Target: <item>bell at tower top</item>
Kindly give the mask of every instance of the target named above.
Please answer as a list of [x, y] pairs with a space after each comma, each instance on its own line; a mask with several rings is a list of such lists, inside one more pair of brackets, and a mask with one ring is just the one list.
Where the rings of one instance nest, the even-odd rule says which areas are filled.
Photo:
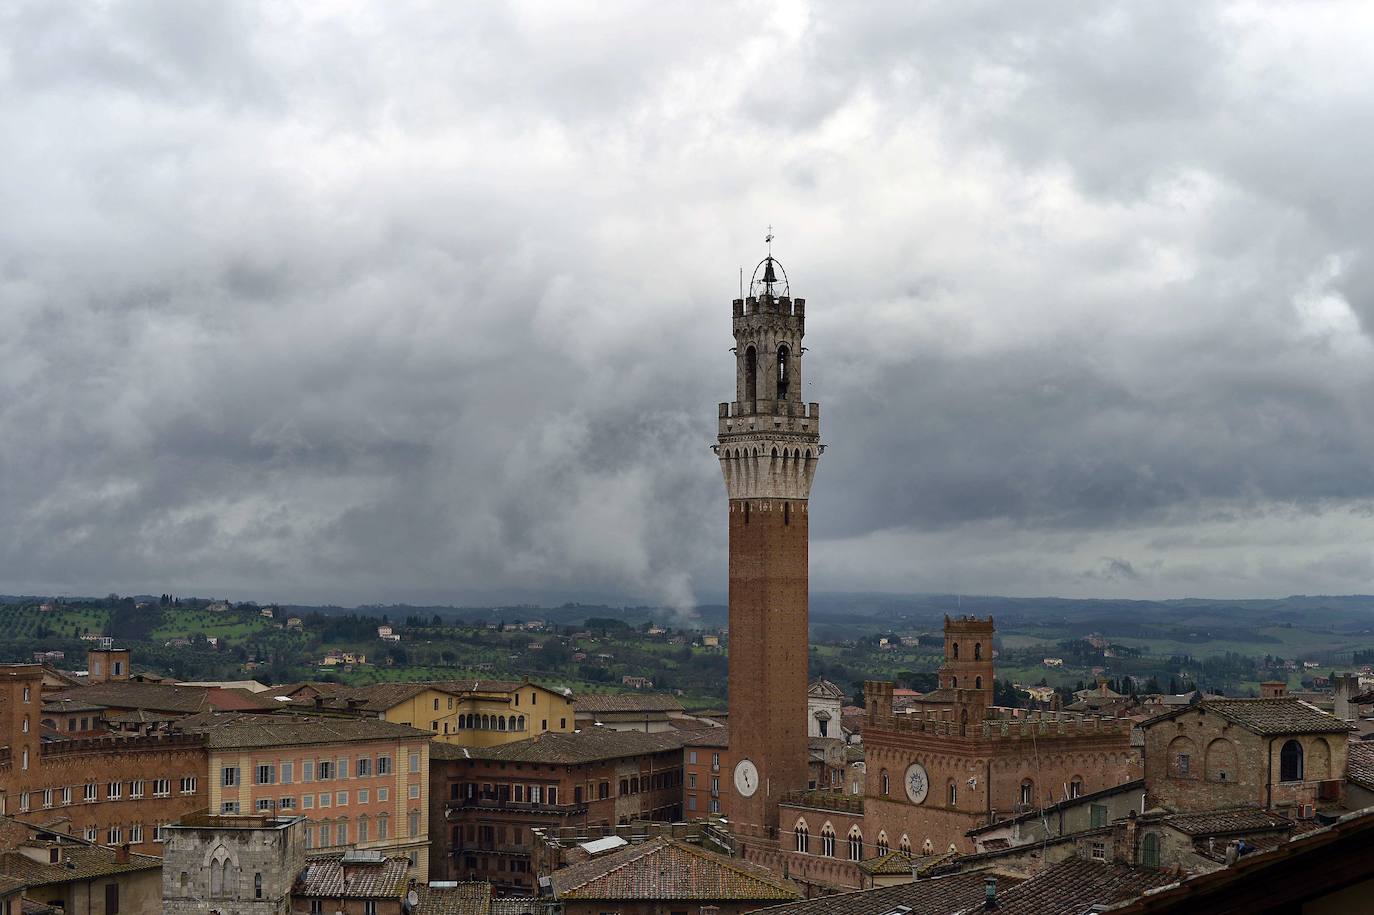
[[774, 258], [771, 252], [771, 244], [774, 237], [771, 226], [765, 239], [768, 249], [765, 258], [759, 262], [752, 274], [748, 292], [751, 298], [780, 296], [790, 298], [790, 286], [786, 272], [779, 261]]

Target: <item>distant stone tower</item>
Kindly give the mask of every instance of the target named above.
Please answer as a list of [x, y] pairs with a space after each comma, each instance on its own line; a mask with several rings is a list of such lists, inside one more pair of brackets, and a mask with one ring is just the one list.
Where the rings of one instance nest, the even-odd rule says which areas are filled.
[[770, 252], [756, 267], [747, 298], [732, 302], [737, 376], [735, 401], [719, 404], [718, 454], [729, 498], [729, 688], [730, 738], [726, 812], [739, 825], [777, 827], [777, 802], [785, 792], [808, 787], [807, 689], [808, 685], [808, 501], [815, 468], [823, 446], [819, 442], [819, 404], [803, 402], [802, 364], [805, 300], [791, 298], [786, 273]]
[[945, 643], [944, 662], [938, 673], [940, 689], [985, 690], [991, 696], [994, 675], [993, 650], [994, 623], [991, 616], [984, 620], [971, 616], [950, 618], [947, 614], [944, 621], [944, 637]]

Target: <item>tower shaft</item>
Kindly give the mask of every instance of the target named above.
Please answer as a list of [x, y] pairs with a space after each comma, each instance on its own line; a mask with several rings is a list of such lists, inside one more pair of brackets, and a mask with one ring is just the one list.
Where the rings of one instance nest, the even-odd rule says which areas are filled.
[[[736, 771], [721, 779], [729, 816], [740, 825], [777, 827], [777, 804], [784, 793], [808, 787], [807, 691], [809, 650], [808, 543], [810, 488], [820, 453], [818, 404], [802, 402], [801, 361], [805, 300], [771, 295], [771, 283], [764, 294], [733, 302], [737, 382], [736, 401], [719, 404], [718, 452], [729, 500], [729, 640], [730, 758]], [[765, 263], [765, 278], [773, 276], [771, 257]]]

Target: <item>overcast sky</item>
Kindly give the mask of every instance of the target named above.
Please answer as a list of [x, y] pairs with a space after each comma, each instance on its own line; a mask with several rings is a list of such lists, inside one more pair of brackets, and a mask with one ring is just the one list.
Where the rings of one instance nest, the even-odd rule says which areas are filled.
[[1085, 596], [1256, 596], [1374, 591], [1374, 56], [1368, 3], [639, 3], [98, 3], [39, 0], [0, 8], [0, 593], [176, 592], [268, 601], [720, 601], [725, 590], [725, 491], [712, 452], [717, 402], [733, 397], [729, 306], [771, 223], [795, 293], [808, 299], [807, 399], [822, 402], [825, 441], [811, 512], [812, 589]]

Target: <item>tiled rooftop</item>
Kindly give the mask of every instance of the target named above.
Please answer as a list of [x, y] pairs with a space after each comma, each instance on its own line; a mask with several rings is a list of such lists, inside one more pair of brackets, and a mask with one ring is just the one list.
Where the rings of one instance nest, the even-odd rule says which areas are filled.
[[555, 871], [551, 876], [555, 897], [561, 900], [647, 900], [756, 901], [760, 902], [794, 900], [800, 895], [795, 887], [764, 869], [733, 858], [725, 857], [672, 838], [661, 837]]
[[1162, 822], [1186, 834], [1196, 836], [1216, 836], [1249, 832], [1289, 830], [1294, 825], [1292, 820], [1257, 807], [1248, 806], [1189, 813], [1172, 814], [1164, 818]]
[[292, 746], [376, 740], [391, 740], [413, 738], [431, 738], [430, 732], [372, 718], [328, 717], [299, 714], [255, 714], [232, 712], [206, 712], [183, 720], [176, 726], [187, 733], [205, 733], [208, 747], [215, 749]]
[[[887, 915], [894, 912], [903, 912], [907, 915], [948, 915], [955, 912], [974, 911], [981, 906], [984, 898], [984, 874], [979, 872], [957, 874], [893, 886], [839, 894], [757, 910], [759, 915]], [[1008, 878], [1000, 878], [1004, 888], [1010, 885]]]
[[[95, 684], [62, 691], [44, 699], [49, 703], [70, 700], [90, 706], [125, 709], [144, 709], [192, 714], [214, 707], [211, 698], [212, 690], [204, 687], [182, 687], [164, 684], [144, 683], [130, 681]], [[257, 702], [257, 707], [264, 708], [269, 706], [270, 700], [264, 699]]]
[[116, 860], [116, 851], [111, 848], [64, 839], [61, 847], [62, 863], [56, 865], [35, 861], [19, 852], [13, 851], [0, 854], [0, 877], [16, 878], [31, 887], [88, 880], [120, 873], [161, 868], [161, 858], [131, 852], [128, 862], [121, 863]]
[[403, 857], [389, 857], [376, 864], [343, 865], [343, 853], [310, 858], [293, 887], [292, 894], [307, 897], [341, 897], [357, 899], [399, 899], [406, 891], [411, 874], [408, 860]]
[[[1131, 899], [1150, 889], [1166, 885], [1177, 879], [1161, 871], [1134, 869], [1121, 865], [1101, 863], [1078, 858], [1070, 858], [1049, 868], [1032, 879], [1003, 891], [999, 880], [998, 899], [998, 915], [1048, 915], [1052, 913], [1086, 913], [1095, 905], [1109, 905]], [[963, 912], [981, 911], [981, 903], [976, 907], [959, 910]]]
[[682, 705], [676, 698], [668, 694], [652, 693], [626, 693], [589, 694], [577, 697], [574, 702], [576, 712], [593, 714], [625, 712], [659, 712], [682, 711]]
[[1243, 699], [1209, 698], [1193, 706], [1172, 711], [1149, 721], [1145, 725], [1197, 711], [1214, 713], [1257, 734], [1268, 735], [1315, 733], [1345, 733], [1350, 729], [1347, 723], [1299, 699], [1291, 697]]
[[1352, 741], [1349, 746], [1348, 755], [1347, 773], [1349, 780], [1369, 790], [1374, 790], [1374, 741]]
[[491, 747], [454, 748], [444, 751], [444, 758], [467, 758], [519, 762], [579, 764], [677, 750], [683, 746], [683, 735], [676, 731], [649, 733], [638, 731], [616, 731], [605, 729], [585, 729], [571, 734], [550, 732], [523, 740]]
[[419, 902], [412, 915], [488, 915], [491, 909], [491, 884], [483, 882], [463, 882], [453, 886], [421, 886], [416, 888]]

